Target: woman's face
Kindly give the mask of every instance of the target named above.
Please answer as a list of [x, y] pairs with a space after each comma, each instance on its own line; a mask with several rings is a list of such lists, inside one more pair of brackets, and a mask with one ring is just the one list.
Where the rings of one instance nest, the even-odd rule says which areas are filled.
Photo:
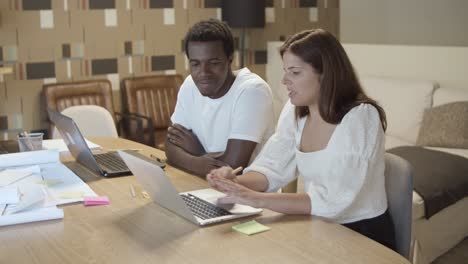
[[283, 65], [284, 73], [282, 83], [287, 86], [288, 95], [293, 105], [298, 106], [307, 106], [316, 105], [318, 102], [320, 87], [320, 74], [317, 74], [314, 68], [309, 64], [305, 62], [299, 57], [287, 50], [283, 55]]

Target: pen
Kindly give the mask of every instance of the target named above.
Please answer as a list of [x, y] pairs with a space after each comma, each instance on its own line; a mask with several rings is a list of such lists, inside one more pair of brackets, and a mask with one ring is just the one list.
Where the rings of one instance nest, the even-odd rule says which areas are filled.
[[130, 184], [130, 192], [132, 197], [136, 197], [135, 191], [133, 186], [134, 185]]
[[232, 171], [232, 175], [236, 175], [237, 174], [243, 170], [243, 168], [244, 167], [240, 166], [238, 167]]
[[30, 140], [29, 133], [26, 131], [25, 131], [21, 134], [23, 134], [23, 137], [25, 140], [26, 147], [31, 151], [34, 150], [34, 147], [31, 141]]
[[1, 208], [1, 214], [0, 215], [2, 215], [3, 216], [5, 212], [8, 205], [6, 204], [2, 204], [4, 205], [0, 205], [0, 207], [3, 206], [3, 208]]

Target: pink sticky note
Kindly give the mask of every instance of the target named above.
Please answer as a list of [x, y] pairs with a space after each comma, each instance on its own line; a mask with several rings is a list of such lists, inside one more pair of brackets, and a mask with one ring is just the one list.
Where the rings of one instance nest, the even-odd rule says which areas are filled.
[[87, 196], [83, 198], [84, 200], [84, 205], [87, 206], [102, 205], [106, 205], [110, 204], [109, 200], [107, 196], [94, 196], [96, 197], [91, 196]]

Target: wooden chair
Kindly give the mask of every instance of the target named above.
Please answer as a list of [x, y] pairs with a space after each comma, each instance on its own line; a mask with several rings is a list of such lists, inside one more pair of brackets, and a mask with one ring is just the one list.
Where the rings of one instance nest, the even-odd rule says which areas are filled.
[[[103, 79], [99, 80], [93, 80], [70, 82], [43, 85], [43, 91], [46, 103], [46, 107], [61, 112], [69, 108], [74, 106], [93, 105], [102, 107], [109, 113], [114, 123], [116, 123], [119, 128], [120, 135], [125, 137], [127, 133], [124, 130], [122, 124], [124, 119], [128, 123], [135, 123], [135, 128], [142, 130], [143, 122], [144, 118], [120, 113], [114, 111], [114, 106], [112, 98], [112, 89], [110, 81]], [[54, 131], [54, 127], [51, 123], [49, 130], [50, 132]]]
[[[164, 150], [164, 144], [167, 133], [167, 129], [171, 124], [170, 118], [174, 110], [176, 104], [178, 91], [183, 79], [181, 75], [155, 75], [149, 76], [127, 78], [122, 81], [122, 96], [124, 113], [144, 117], [148, 117], [152, 121], [145, 120], [143, 127], [144, 134], [143, 135], [146, 144]], [[134, 131], [134, 127], [130, 126], [126, 128], [129, 131]]]
[[[413, 172], [412, 167], [409, 162], [400, 157], [393, 154], [387, 153], [385, 155], [385, 184], [388, 206], [388, 210], [393, 222], [395, 233], [395, 241], [396, 251], [405, 258], [409, 259], [411, 246], [412, 222], [412, 206], [413, 184]], [[281, 192], [290, 193], [297, 193], [298, 181], [296, 179], [283, 188]]]

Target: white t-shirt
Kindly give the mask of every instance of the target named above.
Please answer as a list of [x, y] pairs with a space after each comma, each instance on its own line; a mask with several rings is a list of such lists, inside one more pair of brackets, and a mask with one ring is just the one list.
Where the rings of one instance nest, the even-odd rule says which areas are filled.
[[259, 172], [266, 176], [269, 184], [268, 191], [273, 192], [284, 186], [294, 179], [298, 173], [304, 179], [304, 189], [311, 200], [311, 213], [338, 223], [348, 223], [375, 217], [384, 213], [387, 207], [384, 172], [385, 167], [384, 148], [385, 142], [384, 133], [377, 109], [369, 104], [362, 104], [350, 110], [336, 127], [325, 149], [318, 151], [305, 153], [299, 150], [303, 130], [306, 118], [301, 118], [296, 121], [294, 106], [288, 101], [282, 111], [275, 134], [271, 137], [254, 162], [243, 172], [254, 171]]
[[170, 120], [191, 130], [199, 139], [206, 152], [222, 152], [226, 150], [227, 143], [228, 139], [237, 139], [257, 142], [258, 144], [252, 155], [251, 160], [255, 157], [258, 152], [274, 131], [274, 116], [272, 96], [270, 88], [266, 82], [257, 75], [250, 72], [247, 67], [235, 72], [236, 78], [228, 92], [223, 96], [216, 99], [212, 99], [201, 94], [195, 84], [191, 76], [186, 78], [179, 91], [175, 110]]

